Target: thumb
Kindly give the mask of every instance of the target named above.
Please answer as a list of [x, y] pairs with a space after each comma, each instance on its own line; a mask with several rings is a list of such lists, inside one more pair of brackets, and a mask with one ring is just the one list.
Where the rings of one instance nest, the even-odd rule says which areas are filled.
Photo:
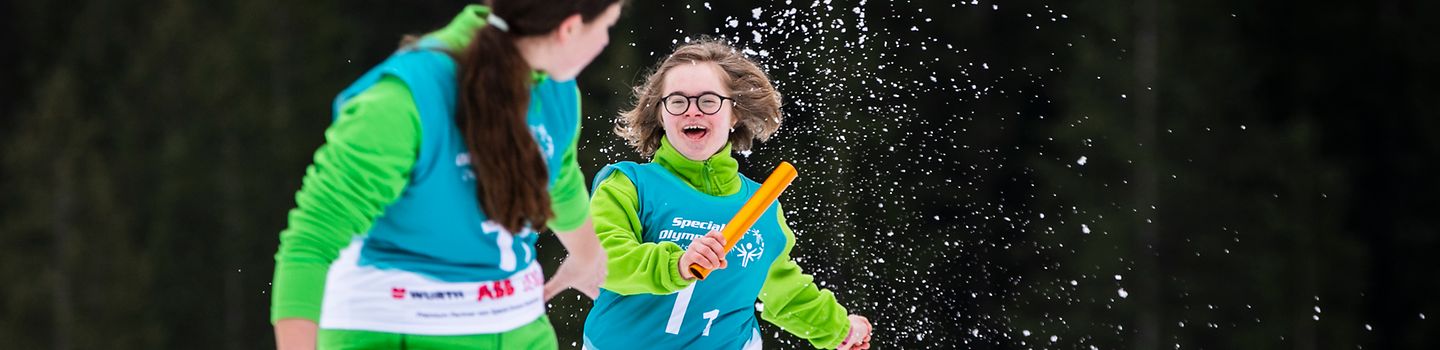
[[693, 263], [686, 257], [683, 255], [678, 264], [678, 271], [681, 277], [686, 280], [692, 280], [696, 278], [690, 271], [690, 265]]

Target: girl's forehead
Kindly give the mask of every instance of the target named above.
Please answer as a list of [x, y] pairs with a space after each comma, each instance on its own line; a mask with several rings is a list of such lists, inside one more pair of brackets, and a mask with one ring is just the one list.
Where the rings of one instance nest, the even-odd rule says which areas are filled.
[[697, 94], [707, 91], [720, 93], [726, 91], [725, 86], [719, 66], [711, 62], [692, 62], [680, 63], [673, 67], [667, 72], [662, 89], [664, 94], [679, 92], [687, 94]]

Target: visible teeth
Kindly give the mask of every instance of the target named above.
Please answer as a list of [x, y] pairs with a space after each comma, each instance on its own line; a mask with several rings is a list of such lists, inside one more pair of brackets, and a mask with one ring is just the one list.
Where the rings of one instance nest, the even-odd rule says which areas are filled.
[[706, 130], [706, 128], [702, 126], [697, 126], [691, 125], [693, 126], [687, 126], [683, 127], [683, 130], [689, 131], [690, 130]]

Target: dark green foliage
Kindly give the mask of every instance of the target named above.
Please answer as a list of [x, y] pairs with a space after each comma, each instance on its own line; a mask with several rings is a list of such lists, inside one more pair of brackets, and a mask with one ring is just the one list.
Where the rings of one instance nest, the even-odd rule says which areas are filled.
[[[794, 161], [802, 175], [782, 200], [800, 241], [792, 255], [851, 310], [872, 317], [880, 348], [1434, 348], [1437, 305], [1436, 161], [1440, 156], [1437, 74], [1436, 2], [1399, 0], [1321, 4], [1237, 1], [1126, 1], [981, 3], [692, 1], [631, 1], [612, 33], [611, 45], [581, 76], [586, 122], [579, 151], [584, 171], [638, 157], [609, 132], [613, 116], [629, 102], [629, 88], [679, 39], [704, 33], [729, 38], [756, 52], [786, 97], [781, 133], [741, 160], [743, 173], [759, 179], [779, 160]], [[394, 49], [402, 34], [427, 32], [447, 22], [463, 2], [291, 1], [150, 1], [10, 1], [0, 20], [11, 42], [0, 60], [0, 275], [0, 347], [22, 349], [252, 349], [272, 346], [268, 312], [272, 255], [305, 166], [323, 138], [333, 94]], [[551, 315], [564, 348], [576, 343], [589, 302], [568, 291], [551, 304]], [[771, 348], [802, 348], [808, 344], [765, 324]], [[553, 268], [563, 252], [548, 236], [540, 247], [546, 267]]]

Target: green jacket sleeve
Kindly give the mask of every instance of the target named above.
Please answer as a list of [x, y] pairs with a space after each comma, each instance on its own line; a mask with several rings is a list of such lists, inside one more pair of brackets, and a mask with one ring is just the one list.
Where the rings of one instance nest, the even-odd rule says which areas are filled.
[[608, 256], [608, 275], [603, 288], [622, 295], [643, 294], [669, 294], [687, 287], [692, 282], [684, 279], [678, 271], [679, 258], [685, 252], [673, 242], [650, 243], [641, 240], [642, 227], [638, 215], [639, 202], [635, 185], [621, 172], [615, 171], [599, 184], [591, 201], [591, 208], [595, 230]]
[[790, 254], [795, 242], [795, 237], [785, 220], [782, 210], [778, 203], [776, 208], [781, 228], [787, 239], [787, 243], [781, 254], [771, 266], [759, 297], [763, 304], [762, 318], [801, 338], [808, 340], [816, 348], [836, 348], [849, 333], [849, 322], [846, 309], [839, 304], [831, 291], [819, 289], [813, 282], [813, 277], [804, 273], [799, 266], [791, 259]]
[[[587, 202], [588, 196], [588, 191], [585, 184], [585, 178], [578, 164], [576, 157], [577, 149], [581, 133], [577, 130], [576, 135], [562, 156], [562, 168], [555, 184], [551, 184], [550, 193], [552, 208], [555, 215], [547, 225], [555, 232], [564, 232], [573, 230], [581, 226], [590, 215], [590, 207]], [[577, 129], [581, 123], [581, 115], [577, 110], [576, 121]], [[576, 89], [577, 101], [579, 100], [579, 90]]]
[[280, 233], [273, 284], [271, 322], [286, 318], [318, 320], [328, 268], [341, 249], [349, 244], [353, 236], [367, 231], [384, 208], [398, 199], [407, 184], [419, 150], [420, 134], [419, 115], [409, 90], [397, 77], [384, 77], [375, 85], [353, 98], [341, 107], [340, 116], [325, 132], [326, 142], [315, 152], [313, 164], [306, 169], [301, 188], [296, 195], [296, 207], [289, 212], [287, 228]]

